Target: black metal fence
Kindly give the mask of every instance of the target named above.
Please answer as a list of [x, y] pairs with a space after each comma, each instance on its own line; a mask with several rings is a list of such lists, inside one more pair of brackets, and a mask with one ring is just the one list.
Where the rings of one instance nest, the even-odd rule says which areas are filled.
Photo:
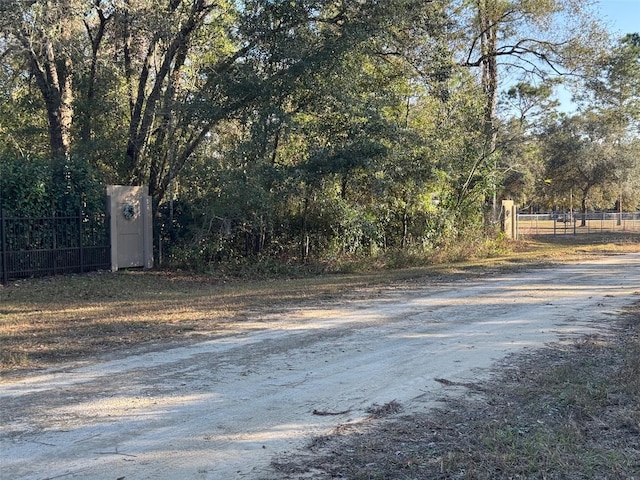
[[80, 273], [94, 270], [109, 269], [111, 265], [108, 219], [104, 215], [97, 218], [89, 218], [83, 214], [33, 218], [26, 217], [6, 216], [0, 208], [0, 280], [5, 285], [8, 280], [65, 273]]

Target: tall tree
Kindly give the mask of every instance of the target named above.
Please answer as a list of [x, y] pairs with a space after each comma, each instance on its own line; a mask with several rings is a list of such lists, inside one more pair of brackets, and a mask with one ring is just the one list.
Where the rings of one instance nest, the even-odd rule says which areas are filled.
[[[627, 140], [627, 132], [621, 127], [614, 114], [608, 116], [598, 112], [589, 112], [565, 117], [549, 129], [544, 138], [544, 150], [547, 161], [547, 169], [544, 176], [549, 179], [557, 202], [565, 208], [569, 208], [572, 195], [576, 194], [582, 213], [582, 224], [585, 225], [585, 216], [591, 199], [593, 207], [606, 208], [606, 204], [611, 205], [619, 198], [622, 186], [636, 166], [632, 146]], [[601, 198], [605, 204], [594, 202], [597, 197]]]
[[545, 164], [541, 149], [540, 135], [544, 134], [546, 128], [557, 120], [559, 103], [553, 96], [554, 81], [550, 81], [537, 85], [521, 82], [514, 85], [503, 94], [500, 102], [502, 110], [497, 147], [501, 154], [502, 195], [516, 201], [517, 205], [533, 208], [536, 201], [536, 190], [543, 185]]
[[321, 0], [310, 2], [248, 0], [243, 2], [203, 0], [91, 0], [66, 0], [58, 2], [43, 0], [21, 0], [0, 4], [0, 30], [3, 35], [2, 56], [22, 59], [27, 70], [35, 79], [46, 107], [51, 153], [54, 158], [65, 157], [74, 149], [94, 143], [98, 125], [114, 113], [101, 111], [96, 100], [98, 90], [110, 101], [118, 96], [128, 99], [126, 118], [118, 118], [113, 127], [124, 132], [126, 145], [117, 145], [123, 154], [113, 157], [116, 166], [112, 170], [121, 180], [147, 184], [157, 203], [161, 201], [171, 183], [220, 121], [232, 118], [263, 98], [283, 95], [298, 88], [300, 79], [312, 71], [332, 68], [349, 49], [392, 25], [419, 3], [415, 0], [396, 0], [386, 3]]
[[599, 71], [584, 82], [577, 97], [583, 109], [616, 112], [619, 123], [635, 126], [637, 131], [640, 127], [640, 33], [629, 34], [618, 40], [617, 44], [609, 51], [603, 54], [596, 65]]
[[14, 2], [1, 2], [0, 7], [0, 30], [4, 37], [0, 53], [2, 57], [14, 55], [19, 56], [24, 62], [26, 67], [35, 80], [45, 105], [48, 122], [50, 150], [53, 158], [65, 157], [70, 152], [72, 140], [71, 133], [74, 111], [74, 86], [73, 82], [74, 54], [74, 44], [82, 25], [79, 21], [78, 13], [82, 14], [82, 3], [74, 0], [46, 1], [23, 0]]
[[[488, 162], [491, 158], [496, 163], [497, 117], [496, 112], [499, 90], [506, 74], [526, 79], [542, 79], [552, 75], [576, 74], [584, 72], [594, 63], [594, 48], [605, 48], [607, 35], [595, 19], [590, 7], [596, 2], [589, 0], [463, 0], [452, 3], [460, 22], [458, 33], [459, 66], [479, 69], [479, 79], [485, 95], [484, 120], [485, 154], [477, 161]], [[495, 212], [495, 195], [493, 203]]]

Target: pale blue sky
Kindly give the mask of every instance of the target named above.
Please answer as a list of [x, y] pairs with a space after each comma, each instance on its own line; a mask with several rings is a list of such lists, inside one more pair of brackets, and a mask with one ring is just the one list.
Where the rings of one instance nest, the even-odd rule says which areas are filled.
[[[602, 16], [601, 18], [611, 32], [617, 38], [629, 33], [640, 33], [640, 0], [596, 0], [596, 9]], [[561, 87], [556, 91], [557, 97], [561, 103], [561, 110], [571, 112], [575, 110], [575, 106], [571, 101], [571, 95], [569, 91]]]
[[614, 33], [620, 33], [620, 36], [629, 33], [640, 33], [640, 0], [598, 0], [598, 9], [603, 16], [603, 20], [611, 27], [610, 30]]

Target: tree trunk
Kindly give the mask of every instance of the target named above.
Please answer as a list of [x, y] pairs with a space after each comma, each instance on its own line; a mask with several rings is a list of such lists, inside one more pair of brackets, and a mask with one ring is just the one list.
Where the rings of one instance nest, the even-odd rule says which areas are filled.
[[[475, 21], [473, 25], [475, 32], [466, 58], [460, 65], [470, 68], [479, 68], [481, 75], [481, 85], [484, 95], [483, 131], [484, 143], [482, 151], [469, 174], [466, 182], [461, 193], [465, 192], [472, 182], [475, 174], [492, 156], [496, 149], [497, 138], [496, 119], [497, 101], [499, 80], [498, 63], [498, 32], [501, 20], [504, 14], [501, 10], [505, 6], [500, 4], [499, 0], [473, 0]], [[486, 220], [491, 223], [497, 222], [498, 216], [496, 185], [494, 184], [493, 188], [491, 216]], [[497, 169], [495, 164], [490, 168]], [[462, 200], [460, 196], [458, 204]]]
[[[485, 96], [484, 131], [485, 141], [484, 156], [487, 157], [493, 154], [496, 148], [497, 134], [495, 123], [497, 104], [498, 81], [497, 52], [497, 32], [498, 28], [497, 13], [497, 6], [495, 0], [478, 0], [478, 8], [480, 29], [482, 85]], [[497, 204], [496, 187], [494, 183], [492, 203], [491, 222], [497, 221]]]
[[98, 56], [108, 21], [110, 20], [111, 16], [105, 16], [104, 12], [98, 6], [97, 11], [99, 22], [96, 30], [94, 32], [89, 24], [85, 19], [85, 27], [91, 43], [91, 56], [89, 74], [87, 82], [88, 83], [85, 97], [86, 103], [84, 110], [80, 135], [82, 142], [87, 143], [91, 141], [93, 130], [93, 110], [95, 106], [95, 93], [96, 79], [98, 67]]
[[403, 212], [402, 219], [402, 229], [401, 248], [403, 251], [407, 247], [408, 227], [409, 218], [408, 217], [407, 209], [405, 208]]
[[[152, 180], [148, 177], [152, 172], [155, 177], [150, 188], [154, 197], [161, 190], [160, 186], [162, 182], [158, 177], [159, 173], [157, 164], [151, 163], [145, 165], [144, 160], [145, 150], [149, 143], [154, 124], [158, 118], [158, 108], [164, 95], [169, 91], [165, 98], [170, 98], [173, 94], [174, 84], [184, 63], [190, 37], [205, 20], [214, 5], [204, 0], [195, 0], [190, 9], [189, 16], [174, 37], [169, 41], [158, 66], [154, 63], [158, 57], [158, 49], [161, 42], [160, 33], [156, 34], [149, 44], [137, 85], [136, 94], [131, 103], [131, 114], [126, 155], [131, 182], [141, 183]], [[125, 55], [127, 76], [131, 75], [131, 68], [128, 49], [131, 39], [127, 38], [125, 42]], [[174, 15], [179, 3], [171, 1], [166, 15]], [[172, 169], [173, 175], [177, 174], [177, 169]], [[166, 124], [159, 127], [166, 128]]]
[[65, 157], [69, 154], [71, 143], [71, 129], [73, 121], [73, 100], [72, 63], [70, 59], [66, 58], [57, 63], [53, 46], [48, 39], [45, 43], [45, 56], [41, 59], [32, 48], [29, 52], [33, 73], [44, 101], [47, 112], [48, 123], [49, 141], [52, 158], [56, 159]]

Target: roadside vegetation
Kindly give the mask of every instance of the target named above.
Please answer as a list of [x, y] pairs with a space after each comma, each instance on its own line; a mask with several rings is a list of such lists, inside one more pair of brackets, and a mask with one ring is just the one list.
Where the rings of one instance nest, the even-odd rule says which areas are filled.
[[[0, 206], [8, 217], [37, 218], [79, 213], [99, 224], [104, 218], [105, 185], [145, 185], [153, 201], [155, 251], [162, 266], [216, 274], [221, 267], [250, 268], [258, 259], [266, 270], [354, 256], [375, 259], [397, 251], [398, 266], [411, 265], [406, 259], [433, 255], [476, 238], [475, 246], [499, 231], [501, 199], [509, 199], [529, 212], [636, 211], [640, 202], [639, 140], [640, 36], [609, 33], [596, 4], [589, 0], [388, 0], [381, 2], [318, 0], [314, 2], [201, 0], [4, 1], [0, 6], [0, 113]], [[36, 229], [6, 237], [13, 250], [36, 250], [47, 233]], [[574, 92], [570, 111], [558, 100]]]

